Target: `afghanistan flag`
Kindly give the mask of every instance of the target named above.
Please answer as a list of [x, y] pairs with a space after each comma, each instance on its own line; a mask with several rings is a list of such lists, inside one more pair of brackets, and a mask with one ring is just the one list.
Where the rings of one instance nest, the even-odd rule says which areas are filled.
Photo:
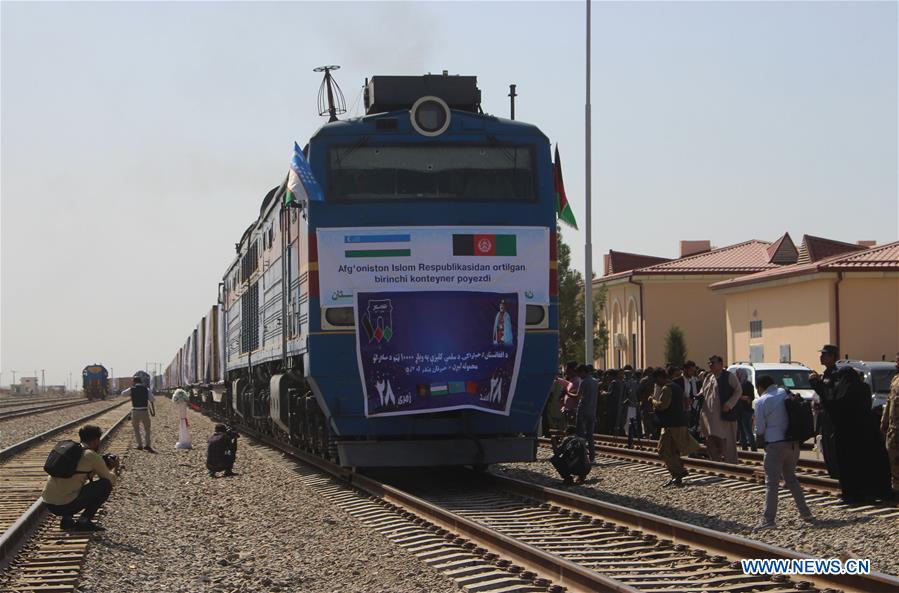
[[576, 220], [566, 195], [563, 182], [562, 171], [558, 145], [556, 145], [555, 152], [554, 178], [557, 214], [559, 219], [577, 230]]
[[453, 234], [453, 256], [517, 256], [517, 246], [516, 235], [508, 234]]

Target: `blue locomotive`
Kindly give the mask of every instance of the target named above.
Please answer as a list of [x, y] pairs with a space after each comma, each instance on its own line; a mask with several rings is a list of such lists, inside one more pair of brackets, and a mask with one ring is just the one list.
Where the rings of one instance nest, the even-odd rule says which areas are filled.
[[108, 393], [108, 371], [102, 364], [93, 364], [85, 367], [82, 372], [83, 390], [84, 395], [90, 400], [106, 400]]
[[[350, 466], [483, 465], [536, 458], [536, 428], [558, 363], [558, 309], [553, 171], [548, 139], [533, 125], [482, 114], [476, 77], [443, 75], [377, 76], [365, 83], [366, 116], [342, 121], [333, 116], [296, 155], [292, 174], [263, 198], [258, 219], [245, 230], [220, 286], [217, 334], [199, 341], [196, 329], [165, 374], [168, 385], [192, 385], [245, 424]], [[218, 366], [218, 377], [201, 372], [199, 366]]]

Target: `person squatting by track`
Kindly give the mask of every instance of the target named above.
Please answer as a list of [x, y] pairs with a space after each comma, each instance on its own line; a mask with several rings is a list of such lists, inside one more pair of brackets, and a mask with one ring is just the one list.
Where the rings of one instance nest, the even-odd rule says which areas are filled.
[[[97, 452], [100, 446], [102, 430], [96, 425], [85, 425], [79, 431], [80, 444], [73, 441], [61, 441], [51, 452], [44, 467], [49, 476], [41, 496], [50, 513], [61, 517], [60, 528], [64, 530], [91, 531], [101, 531], [105, 529], [91, 521], [96, 513], [109, 496], [120, 469], [118, 458], [112, 455], [101, 456]], [[80, 518], [76, 522], [73, 515], [81, 511]], [[94, 475], [99, 479], [93, 480]]]
[[217, 424], [214, 430], [214, 434], [208, 438], [206, 467], [211, 477], [216, 477], [217, 472], [222, 471], [224, 476], [233, 476], [238, 475], [233, 472], [233, 467], [236, 460], [237, 440], [239, 434], [225, 424]]
[[[574, 426], [570, 426], [566, 428], [564, 439], [559, 442], [558, 437], [553, 437], [552, 444], [554, 453], [550, 461], [559, 473], [566, 485], [579, 484], [584, 483], [591, 468], [588, 453], [586, 440], [577, 434]], [[573, 481], [573, 476], [579, 477], [577, 482]]]

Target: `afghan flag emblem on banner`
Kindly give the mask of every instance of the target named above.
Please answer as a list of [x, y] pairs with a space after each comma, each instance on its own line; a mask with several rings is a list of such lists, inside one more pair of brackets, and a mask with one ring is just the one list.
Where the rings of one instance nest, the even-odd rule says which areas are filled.
[[516, 235], [476, 234], [453, 234], [453, 256], [517, 256], [517, 250]]
[[557, 217], [563, 222], [576, 229], [578, 228], [576, 220], [565, 192], [562, 174], [561, 162], [559, 152], [558, 145], [556, 145], [555, 150], [554, 177]]

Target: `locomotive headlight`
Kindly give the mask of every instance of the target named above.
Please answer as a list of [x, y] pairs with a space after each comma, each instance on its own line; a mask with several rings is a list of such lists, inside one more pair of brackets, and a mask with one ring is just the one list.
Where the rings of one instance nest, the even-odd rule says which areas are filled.
[[442, 99], [432, 96], [426, 96], [418, 99], [413, 105], [411, 109], [411, 122], [413, 127], [419, 134], [430, 137], [438, 136], [447, 130], [450, 123], [450, 110], [448, 106]]

